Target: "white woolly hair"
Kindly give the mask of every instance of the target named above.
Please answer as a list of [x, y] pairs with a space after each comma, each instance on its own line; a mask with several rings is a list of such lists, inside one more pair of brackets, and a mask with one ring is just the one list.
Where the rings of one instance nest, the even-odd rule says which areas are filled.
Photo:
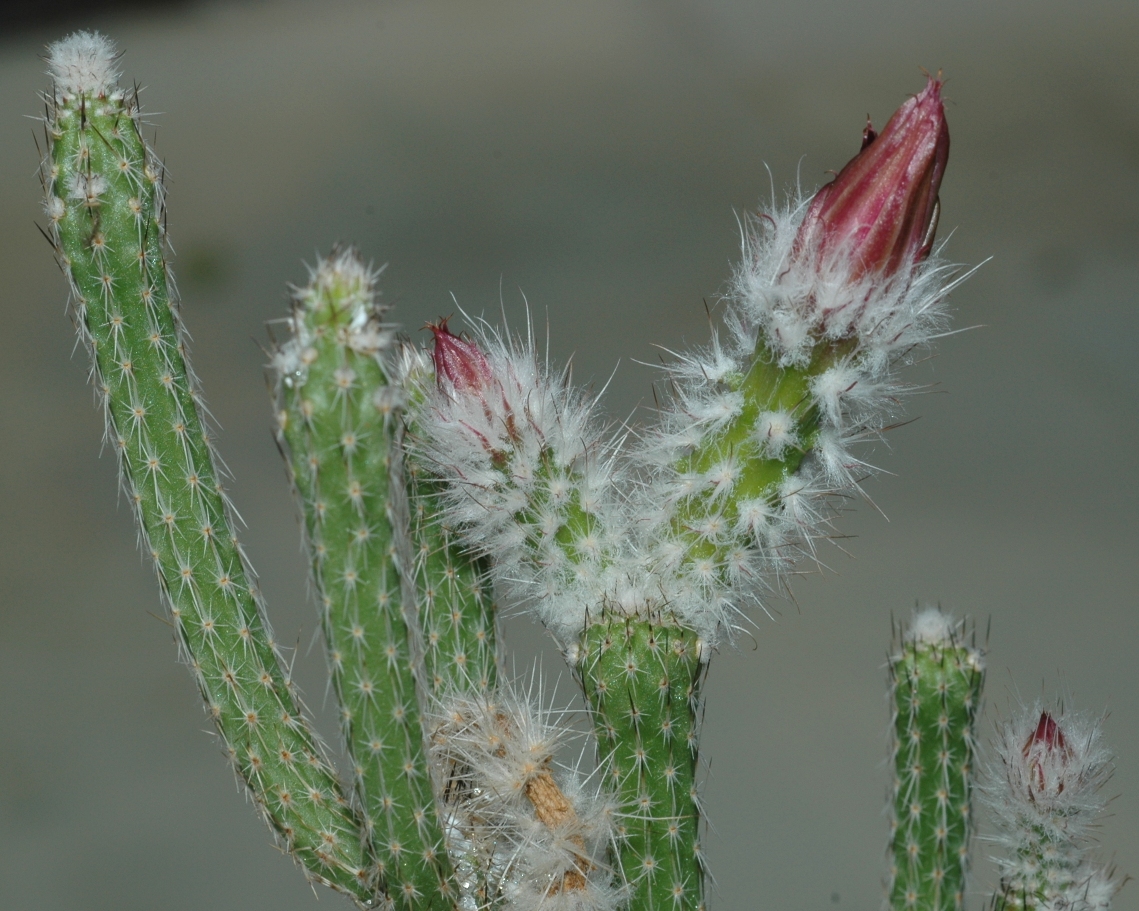
[[951, 280], [957, 269], [935, 255], [920, 263], [905, 263], [889, 278], [872, 271], [860, 276], [855, 271], [859, 260], [849, 245], [829, 245], [822, 256], [806, 251], [793, 256], [798, 230], [811, 197], [799, 197], [787, 205], [747, 219], [742, 232], [742, 260], [733, 277], [728, 296], [746, 332], [745, 341], [754, 341], [753, 333], [761, 331], [782, 364], [806, 364], [814, 343], [854, 337], [858, 340], [859, 359], [872, 375], [886, 370], [892, 362], [915, 347], [925, 346], [946, 329], [945, 297], [965, 276]]
[[942, 611], [940, 607], [931, 605], [915, 611], [904, 636], [906, 642], [923, 645], [948, 645], [957, 643], [961, 637], [961, 624], [950, 615]]
[[1051, 745], [1034, 742], [1043, 706], [1038, 702], [997, 725], [993, 756], [982, 771], [980, 793], [992, 810], [999, 832], [988, 839], [1004, 847], [1005, 855], [993, 857], [1001, 874], [1002, 889], [1010, 896], [1035, 895], [1040, 911], [1107, 911], [1122, 884], [1111, 868], [1098, 863], [1090, 856], [1089, 832], [1104, 805], [1100, 790], [1111, 773], [1111, 756], [1101, 741], [1101, 719], [1057, 710], [1052, 714], [1062, 739]]
[[1044, 911], [1108, 911], [1111, 907], [1112, 901], [1123, 885], [1110, 868], [1085, 863], [1077, 871], [1073, 885], [1068, 888], [1065, 895]]
[[46, 59], [49, 74], [55, 83], [56, 96], [61, 99], [79, 94], [101, 97], [111, 94], [117, 87], [121, 73], [116, 67], [118, 56], [113, 41], [97, 32], [79, 31], [48, 45]]
[[[558, 765], [556, 755], [572, 734], [564, 721], [565, 712], [547, 708], [508, 682], [491, 694], [451, 693], [440, 698], [430, 716], [432, 763], [441, 779], [449, 847], [459, 871], [473, 875], [459, 877], [477, 884], [479, 875], [487, 878], [492, 889], [500, 892], [507, 907], [519, 911], [615, 911], [622, 899], [604, 859], [614, 836], [612, 804], [594, 776], [584, 776], [576, 765]], [[562, 797], [555, 818], [537, 813], [531, 789], [540, 778], [546, 795], [555, 787]], [[462, 908], [482, 909], [475, 894], [460, 896]]]
[[[448, 523], [462, 530], [468, 547], [493, 559], [493, 578], [500, 596], [516, 607], [531, 607], [554, 634], [567, 644], [578, 638], [590, 611], [610, 600], [619, 572], [625, 520], [616, 498], [615, 460], [618, 447], [597, 417], [593, 398], [572, 385], [569, 370], [554, 374], [538, 357], [531, 333], [522, 339], [500, 335], [478, 320], [474, 337], [489, 365], [491, 377], [480, 393], [454, 389], [446, 379], [433, 383], [413, 421], [409, 443], [414, 454], [433, 471], [448, 480], [446, 506]], [[425, 359], [406, 354], [397, 372], [411, 373], [422, 367]]]
[[981, 792], [1005, 831], [1002, 840], [1014, 849], [1043, 831], [1053, 840], [1077, 841], [1083, 838], [1105, 803], [1100, 790], [1110, 775], [1112, 756], [1102, 743], [1101, 719], [1057, 709], [1052, 715], [1063, 738], [1063, 745], [1048, 749], [1032, 742], [1044, 708], [1038, 701], [997, 725], [992, 757], [985, 770]]
[[[851, 453], [853, 445], [880, 437], [908, 389], [897, 378], [897, 369], [944, 331], [946, 294], [962, 279], [950, 280], [953, 268], [936, 259], [904, 265], [895, 276], [857, 275], [851, 250], [835, 247], [822, 256], [791, 253], [807, 201], [799, 198], [790, 205], [750, 222], [744, 227], [743, 258], [726, 296], [725, 333], [715, 332], [707, 348], [677, 355], [667, 371], [671, 391], [658, 428], [645, 434], [631, 454], [604, 434], [592, 398], [571, 385], [568, 371], [554, 374], [536, 352], [531, 334], [517, 340], [476, 321], [475, 341], [486, 357], [490, 378], [478, 395], [438, 382], [415, 419], [417, 456], [448, 481], [447, 522], [463, 530], [468, 546], [493, 558], [495, 583], [504, 601], [533, 609], [565, 646], [575, 640], [591, 614], [603, 609], [643, 616], [670, 612], [712, 646], [741, 626], [748, 605], [762, 607], [766, 593], [784, 587], [799, 558], [818, 559], [816, 541], [828, 536], [840, 502], [860, 493], [859, 481], [876, 470]], [[822, 421], [813, 449], [792, 473], [764, 492], [741, 499], [736, 487], [750, 456], [728, 451], [701, 471], [682, 471], [683, 459], [720, 435], [756, 404], [760, 410], [748, 434], [754, 454], [778, 460], [802, 443], [795, 423], [806, 409], [816, 407]], [[773, 370], [809, 364], [813, 347], [843, 340], [843, 354], [809, 381], [808, 396], [793, 409], [746, 401], [739, 385], [758, 357], [771, 356]], [[701, 502], [696, 516], [684, 504]]]

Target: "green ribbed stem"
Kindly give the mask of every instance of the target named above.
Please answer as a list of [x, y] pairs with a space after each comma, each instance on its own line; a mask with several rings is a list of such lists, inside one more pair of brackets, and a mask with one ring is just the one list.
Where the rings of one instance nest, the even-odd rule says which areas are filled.
[[278, 655], [232, 527], [194, 387], [186, 367], [182, 332], [168, 291], [161, 209], [161, 169], [139, 135], [135, 99], [117, 94], [107, 98], [80, 96], [57, 101], [50, 113], [51, 158], [45, 181], [53, 234], [61, 264], [71, 280], [79, 332], [93, 352], [93, 381], [104, 401], [110, 442], [118, 454], [125, 487], [135, 508], [146, 549], [152, 554], [183, 652], [235, 766], [268, 821], [311, 876], [366, 903], [370, 899], [358, 822], [303, 717]]
[[912, 641], [904, 643], [901, 654], [890, 659], [890, 669], [896, 715], [894, 726], [894, 823], [890, 849], [892, 882], [890, 900], [893, 911], [958, 911], [962, 908], [972, 831], [971, 798], [974, 757], [974, 728], [984, 677], [977, 651], [956, 641], [930, 642]]
[[495, 686], [498, 674], [494, 607], [487, 577], [488, 561], [471, 557], [463, 552], [451, 532], [439, 519], [443, 511], [439, 483], [413, 461], [408, 461], [409, 493], [420, 623], [423, 633], [426, 683], [433, 695], [442, 695], [451, 692], [487, 692]]
[[578, 672], [593, 716], [608, 783], [617, 798], [620, 814], [615, 864], [618, 874], [629, 887], [629, 911], [696, 911], [703, 908], [703, 867], [698, 838], [700, 817], [695, 778], [698, 744], [696, 715], [702, 670], [696, 634], [663, 618], [655, 621], [610, 617], [585, 629]]
[[415, 614], [404, 609], [392, 507], [391, 452], [398, 416], [391, 408], [392, 397], [370, 333], [382, 332], [369, 274], [353, 253], [340, 251], [318, 266], [312, 285], [300, 292], [294, 312], [294, 370], [281, 377], [279, 427], [301, 504], [334, 686], [339, 700], [369, 852], [379, 875], [379, 884], [400, 908], [445, 910], [452, 907], [451, 866], [445, 849], [428, 767], [413, 663], [418, 649], [410, 634]]
[[[726, 460], [733, 460], [740, 471], [727, 498], [707, 489], [683, 501], [672, 524], [674, 532], [689, 543], [688, 558], [692, 561], [713, 559], [719, 567], [730, 563], [730, 554], [720, 552], [715, 543], [691, 531], [713, 516], [723, 516], [730, 528], [738, 522], [740, 503], [763, 498], [770, 506], [778, 506], [780, 484], [796, 472], [809, 452], [815, 447], [819, 435], [821, 414], [810, 390], [810, 382], [853, 351], [854, 341], [815, 344], [810, 362], [803, 367], [783, 366], [760, 338], [748, 373], [724, 379], [724, 386], [742, 395], [742, 408], [720, 433], [706, 438], [698, 448], [681, 460], [677, 470], [683, 475], [702, 475]], [[771, 411], [792, 414], [797, 445], [787, 446], [778, 458], [769, 457], [755, 431], [760, 414]]]

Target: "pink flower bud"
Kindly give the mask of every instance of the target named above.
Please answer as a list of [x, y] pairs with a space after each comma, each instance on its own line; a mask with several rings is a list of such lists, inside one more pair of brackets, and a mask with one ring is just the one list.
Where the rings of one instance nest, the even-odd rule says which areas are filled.
[[1045, 792], [1051, 784], [1057, 795], [1063, 793], [1065, 786], [1065, 778], [1063, 772], [1072, 758], [1072, 752], [1060, 727], [1047, 711], [1043, 711], [1035, 730], [1023, 745], [1022, 754], [1028, 766], [1030, 786], [1034, 786], [1039, 792]]
[[451, 333], [444, 318], [437, 324], [429, 324], [427, 328], [433, 332], [435, 345], [432, 353], [437, 381], [441, 384], [447, 381], [455, 392], [479, 394], [495, 381], [491, 367], [484, 354], [476, 344]]
[[940, 93], [942, 82], [931, 77], [925, 89], [901, 106], [877, 135], [868, 121], [863, 133], [862, 150], [812, 199], [796, 238], [794, 258], [819, 257], [832, 251], [851, 256], [853, 280], [874, 272], [889, 278], [907, 264], [918, 263], [931, 252], [939, 211], [938, 192], [948, 158], [949, 136]]

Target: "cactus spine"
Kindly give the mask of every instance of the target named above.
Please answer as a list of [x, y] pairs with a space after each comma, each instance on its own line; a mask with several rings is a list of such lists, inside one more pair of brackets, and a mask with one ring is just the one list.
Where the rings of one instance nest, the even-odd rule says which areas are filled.
[[168, 275], [163, 224], [161, 166], [140, 136], [137, 98], [118, 89], [111, 44], [99, 36], [80, 33], [51, 47], [49, 57], [56, 83], [47, 100], [48, 153], [43, 174], [51, 235], [62, 269], [70, 281], [78, 332], [92, 354], [92, 381], [103, 402], [109, 440], [118, 457], [124, 487], [135, 510], [144, 548], [151, 554], [184, 657], [191, 668], [235, 768], [273, 829], [312, 877], [367, 903], [366, 867], [356, 818], [304, 717], [278, 655], [254, 583], [233, 530], [195, 384], [185, 360], [184, 340]]
[[393, 477], [393, 439], [398, 423], [398, 392], [389, 385], [378, 357], [393, 341], [375, 299], [374, 275], [351, 249], [340, 249], [317, 265], [308, 286], [297, 291], [291, 320], [292, 338], [277, 351], [273, 362], [278, 374], [279, 436], [301, 504], [332, 677], [339, 703], [369, 850], [384, 889], [401, 908], [448, 909], [450, 869], [434, 799], [420, 717], [416, 676], [419, 655], [414, 604], [405, 605], [396, 536], [406, 533], [407, 518], [398, 514], [400, 476]]
[[615, 851], [617, 872], [627, 889], [630, 911], [696, 911], [703, 908], [703, 867], [698, 838], [700, 816], [696, 788], [698, 691], [704, 666], [699, 657], [700, 644], [696, 634], [664, 617], [651, 620], [612, 616], [587, 627], [582, 639], [578, 671], [592, 715], [608, 783], [616, 798], [619, 814]]
[[962, 908], [972, 830], [971, 797], [975, 749], [974, 729], [984, 677], [981, 652], [962, 641], [958, 626], [934, 607], [917, 614], [889, 665], [893, 708], [893, 816], [890, 852], [890, 903], [893, 910], [916, 909], [927, 911], [958, 911]]

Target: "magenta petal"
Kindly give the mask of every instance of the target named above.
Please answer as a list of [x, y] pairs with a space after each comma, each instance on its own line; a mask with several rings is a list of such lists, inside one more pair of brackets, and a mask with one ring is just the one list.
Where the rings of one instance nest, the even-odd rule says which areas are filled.
[[931, 77], [925, 89], [902, 105], [876, 137], [867, 127], [862, 150], [812, 199], [796, 239], [795, 257], [820, 257], [835, 250], [852, 257], [851, 271], [854, 280], [872, 272], [892, 276], [906, 264], [917, 263], [930, 254], [936, 222], [938, 192], [948, 159], [949, 135], [940, 93], [942, 82]]

